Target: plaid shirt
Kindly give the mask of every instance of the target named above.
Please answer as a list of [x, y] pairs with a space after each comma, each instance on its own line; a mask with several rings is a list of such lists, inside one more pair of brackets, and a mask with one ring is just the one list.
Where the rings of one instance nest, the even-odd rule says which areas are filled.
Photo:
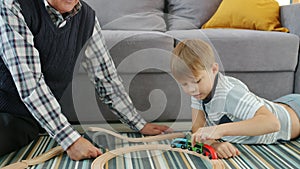
[[[0, 55], [10, 72], [20, 96], [27, 108], [36, 119], [57, 142], [65, 149], [66, 149], [80, 137], [79, 133], [72, 128], [70, 124], [62, 113], [60, 105], [45, 82], [41, 68], [38, 50], [34, 46], [33, 36], [26, 23], [22, 15], [20, 6], [16, 0], [1, 0], [0, 5], [0, 39], [1, 43], [0, 48]], [[86, 54], [82, 64], [84, 68], [88, 71], [89, 76], [95, 87], [99, 96], [105, 103], [110, 105], [114, 113], [119, 116], [121, 121], [128, 124], [132, 129], [141, 130], [147, 122], [137, 113], [127, 93], [126, 93], [112, 60], [106, 47], [97, 18], [96, 19], [92, 38], [85, 52]], [[64, 17], [47, 3], [44, 4], [53, 21], [58, 27], [63, 27], [67, 19], [75, 15], [81, 8], [80, 2], [68, 15]]]

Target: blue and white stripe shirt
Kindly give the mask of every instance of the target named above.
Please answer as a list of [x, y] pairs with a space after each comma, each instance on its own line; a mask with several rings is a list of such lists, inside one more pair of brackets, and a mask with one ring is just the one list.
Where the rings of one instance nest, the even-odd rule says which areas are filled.
[[210, 100], [206, 102], [205, 100], [198, 100], [192, 96], [192, 103], [191, 107], [195, 109], [204, 111], [206, 118], [206, 126], [212, 126], [228, 122], [235, 122], [249, 119], [253, 118], [256, 112], [261, 106], [265, 106], [269, 110], [280, 120], [281, 126], [281, 130], [277, 132], [272, 133], [258, 136], [226, 136], [222, 138], [226, 141], [237, 143], [250, 144], [258, 144], [262, 143], [264, 144], [275, 143], [278, 139], [285, 140], [289, 140], [290, 138], [291, 127], [290, 118], [289, 114], [286, 109], [279, 105], [265, 99], [259, 97], [250, 91], [246, 85], [239, 80], [233, 77], [225, 76], [218, 72], [215, 88], [213, 89], [212, 96]]
[[[79, 133], [73, 129], [62, 112], [60, 105], [45, 82], [39, 59], [39, 53], [34, 46], [33, 36], [26, 24], [21, 12], [20, 6], [16, 0], [2, 0], [0, 3], [0, 55], [2, 59], [11, 73], [13, 79], [19, 93], [20, 97], [31, 113], [46, 131], [65, 149], [66, 149], [80, 137]], [[100, 97], [106, 104], [110, 104], [114, 113], [118, 115], [121, 121], [128, 124], [132, 129], [141, 130], [147, 122], [138, 114], [123, 86], [120, 78], [117, 74], [117, 72], [110, 55], [105, 45], [98, 20], [96, 19], [93, 34], [85, 53], [86, 55], [82, 64], [89, 74], [90, 79], [94, 85]], [[69, 15], [64, 17], [57, 11], [48, 4], [46, 0], [45, 6], [54, 24], [60, 27], [64, 26], [65, 20], [75, 15], [81, 8], [80, 2]]]

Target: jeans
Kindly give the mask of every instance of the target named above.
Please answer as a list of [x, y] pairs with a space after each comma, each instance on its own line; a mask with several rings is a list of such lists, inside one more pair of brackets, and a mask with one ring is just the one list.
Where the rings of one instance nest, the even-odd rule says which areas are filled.
[[0, 143], [0, 156], [4, 155], [19, 149], [26, 145], [27, 145], [32, 141], [39, 135], [40, 127], [36, 120], [32, 117], [26, 117], [14, 115], [8, 113], [4, 113], [0, 112], [0, 138], [1, 136]]
[[288, 94], [290, 95], [286, 95], [279, 98], [273, 101], [274, 102], [282, 103], [287, 105], [295, 111], [299, 119], [300, 119], [300, 94]]

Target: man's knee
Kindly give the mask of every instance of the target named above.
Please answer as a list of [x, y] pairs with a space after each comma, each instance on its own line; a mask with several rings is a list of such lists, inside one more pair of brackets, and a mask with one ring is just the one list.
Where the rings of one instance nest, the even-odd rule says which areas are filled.
[[3, 155], [9, 153], [18, 149], [28, 144], [38, 136], [39, 131], [39, 127], [37, 123], [32, 118], [28, 117], [20, 117], [12, 115], [5, 113], [0, 113], [0, 134], [1, 138], [0, 151], [0, 155]]

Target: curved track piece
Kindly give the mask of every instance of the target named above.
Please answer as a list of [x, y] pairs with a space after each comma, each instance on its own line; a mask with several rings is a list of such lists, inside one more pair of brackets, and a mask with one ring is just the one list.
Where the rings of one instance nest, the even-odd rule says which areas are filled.
[[148, 145], [140, 145], [128, 147], [121, 148], [109, 151], [96, 158], [93, 162], [91, 166], [91, 169], [104, 169], [106, 162], [116, 157], [127, 153], [139, 151], [148, 150], [169, 150], [173, 151], [182, 152], [194, 155], [205, 159], [210, 161], [213, 167], [218, 169], [221, 168], [225, 168], [224, 164], [221, 161], [217, 160], [209, 160], [208, 157], [206, 157], [198, 153], [191, 151], [185, 150], [178, 148], [171, 148], [170, 145], [162, 144], [152, 144]]
[[15, 163], [4, 167], [1, 169], [24, 169], [29, 167], [30, 166], [36, 165], [46, 161], [64, 152], [63, 148], [61, 146], [57, 146], [57, 147], [51, 149], [45, 153], [42, 154], [38, 156], [28, 160], [24, 160], [20, 162]]
[[149, 136], [141, 138], [131, 138], [125, 137], [119, 134], [109, 130], [101, 128], [94, 127], [90, 127], [89, 126], [88, 131], [99, 132], [103, 132], [109, 134], [118, 138], [121, 139], [125, 140], [129, 142], [151, 142], [163, 140], [176, 138], [179, 137], [185, 137], [186, 134], [181, 132], [167, 134], [163, 134], [154, 136]]

